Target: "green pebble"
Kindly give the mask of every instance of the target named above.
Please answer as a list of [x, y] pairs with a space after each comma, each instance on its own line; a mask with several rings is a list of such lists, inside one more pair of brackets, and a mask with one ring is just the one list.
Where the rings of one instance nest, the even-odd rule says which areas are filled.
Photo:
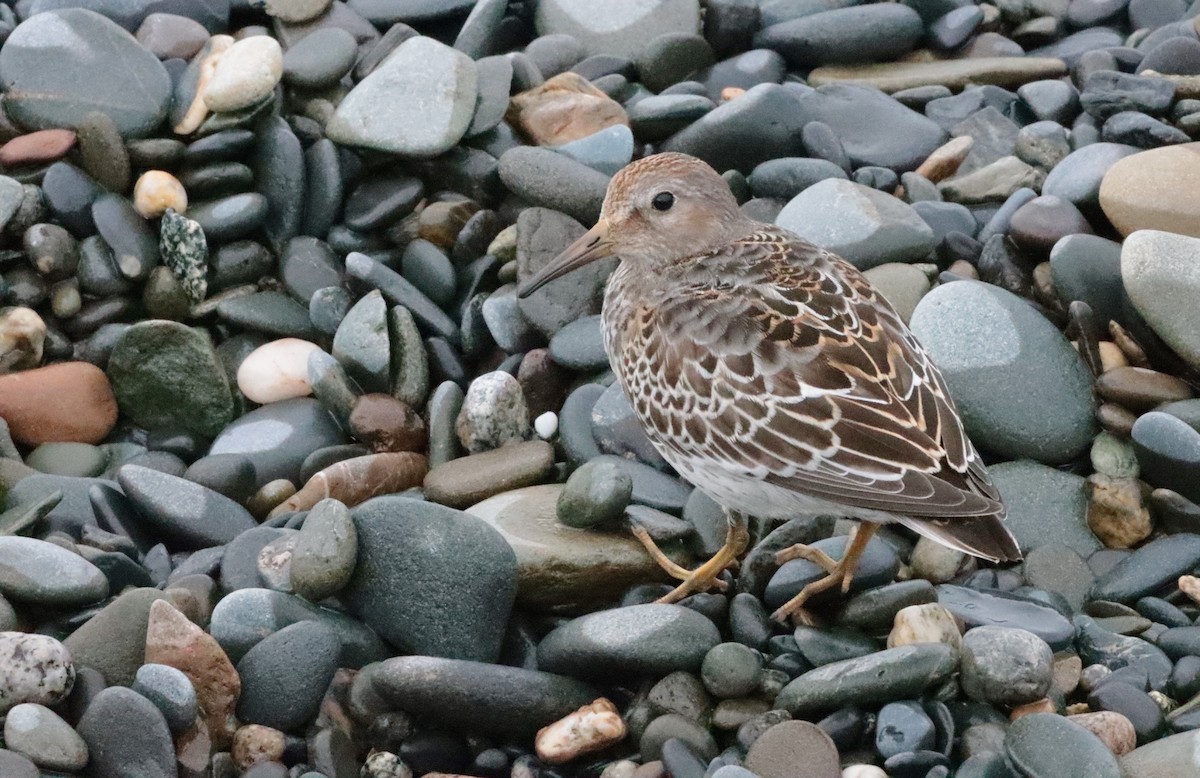
[[622, 516], [631, 499], [633, 488], [632, 478], [627, 472], [613, 463], [605, 461], [591, 461], [583, 465], [570, 476], [557, 502], [557, 515], [561, 523], [575, 528], [585, 528], [616, 521]]

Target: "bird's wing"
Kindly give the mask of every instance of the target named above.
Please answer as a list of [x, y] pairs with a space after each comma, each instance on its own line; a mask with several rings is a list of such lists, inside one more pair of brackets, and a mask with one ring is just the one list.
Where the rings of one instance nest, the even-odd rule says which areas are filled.
[[[914, 518], [916, 524], [931, 523], [927, 535], [957, 519], [1002, 519], [1005, 507], [964, 430], [941, 375], [895, 311], [853, 266], [783, 230], [764, 228], [709, 256], [679, 269], [679, 284], [656, 305], [630, 312], [623, 337], [626, 391], [654, 437], [683, 458], [701, 458], [735, 473], [845, 505]], [[1003, 558], [1019, 553], [1001, 525], [1000, 531], [1008, 540]], [[956, 544], [976, 554], [969, 539]]]

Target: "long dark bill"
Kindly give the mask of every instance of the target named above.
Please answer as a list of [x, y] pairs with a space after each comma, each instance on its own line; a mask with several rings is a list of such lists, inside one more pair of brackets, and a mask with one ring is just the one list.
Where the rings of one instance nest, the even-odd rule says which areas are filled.
[[553, 260], [534, 275], [521, 284], [517, 292], [518, 297], [523, 298], [527, 297], [548, 283], [590, 263], [612, 255], [613, 247], [609, 239], [609, 226], [606, 220], [600, 219], [594, 227], [569, 246]]

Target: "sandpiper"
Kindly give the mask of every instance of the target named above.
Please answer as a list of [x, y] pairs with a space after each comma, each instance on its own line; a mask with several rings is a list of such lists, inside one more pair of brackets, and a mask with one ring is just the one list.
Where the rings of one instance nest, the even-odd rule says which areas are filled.
[[780, 520], [803, 514], [835, 515], [859, 521], [840, 561], [802, 544], [778, 552], [777, 562], [806, 557], [829, 575], [809, 585], [772, 615], [778, 620], [804, 616], [803, 606], [812, 595], [839, 585], [847, 592], [857, 562], [880, 523], [896, 522], [955, 549], [993, 561], [1019, 561], [1021, 550], [1003, 522], [1005, 507], [964, 428], [940, 372], [893, 308], [850, 263], [788, 231], [745, 217], [722, 177], [700, 159], [666, 152], [635, 161], [612, 177], [597, 225], [519, 287], [521, 297], [582, 266], [613, 254], [621, 259], [605, 292], [602, 320], [606, 348], [616, 377], [654, 445], [679, 473], [725, 508], [729, 522], [726, 543], [715, 556], [692, 571], [671, 562], [644, 531], [634, 531], [656, 560], [682, 583], [660, 601], [668, 603], [721, 584], [720, 573], [735, 563], [749, 541], [744, 515]]

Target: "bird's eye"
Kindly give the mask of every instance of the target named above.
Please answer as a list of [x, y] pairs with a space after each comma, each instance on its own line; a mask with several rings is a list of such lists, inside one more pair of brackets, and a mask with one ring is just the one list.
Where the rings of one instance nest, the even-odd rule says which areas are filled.
[[653, 197], [651, 203], [654, 208], [659, 211], [666, 211], [670, 209], [675, 202], [675, 198], [672, 193], [663, 191], [657, 194]]

